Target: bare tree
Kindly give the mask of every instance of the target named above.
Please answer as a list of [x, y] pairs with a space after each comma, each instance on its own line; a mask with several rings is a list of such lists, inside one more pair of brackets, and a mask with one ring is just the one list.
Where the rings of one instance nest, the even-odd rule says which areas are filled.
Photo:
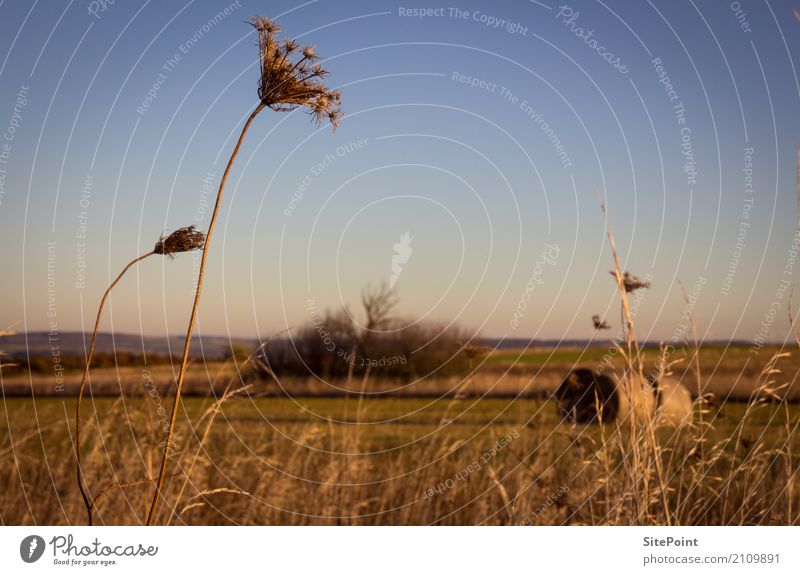
[[384, 282], [376, 287], [369, 284], [361, 291], [361, 299], [366, 319], [363, 330], [372, 331], [385, 328], [390, 319], [390, 315], [399, 302], [396, 291], [390, 288]]

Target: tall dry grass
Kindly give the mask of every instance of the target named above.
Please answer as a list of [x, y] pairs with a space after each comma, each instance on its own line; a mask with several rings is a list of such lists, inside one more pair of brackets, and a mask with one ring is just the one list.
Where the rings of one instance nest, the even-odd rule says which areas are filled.
[[[741, 418], [716, 421], [709, 430], [705, 461], [701, 463], [696, 429], [658, 430], [658, 451], [651, 451], [643, 433], [639, 470], [632, 470], [628, 434], [616, 428], [560, 424], [550, 403], [541, 404], [528, 416], [501, 419], [493, 425], [464, 419], [481, 408], [480, 400], [449, 400], [435, 420], [426, 424], [368, 425], [380, 410], [379, 399], [350, 403], [348, 420], [364, 422], [356, 425], [300, 418], [296, 421], [261, 420], [259, 410], [250, 408], [247, 389], [189, 409], [181, 418], [171, 465], [176, 475], [165, 484], [161, 524], [285, 524], [489, 524], [694, 525], [798, 524], [796, 414], [779, 403], [754, 398]], [[95, 419], [89, 424], [83, 469], [93, 485], [113, 481], [118, 487], [96, 499], [96, 524], [144, 524], [152, 487], [141, 480], [153, 476], [158, 466], [153, 457], [162, 436], [154, 424], [150, 397], [109, 400], [99, 427]], [[70, 443], [66, 420], [54, 417], [37, 429], [29, 413], [19, 413], [12, 445], [5, 436], [0, 443], [0, 456], [13, 463], [0, 468], [0, 515], [4, 524], [76, 524], [85, 519], [64, 454]], [[652, 457], [661, 458], [662, 476], [658, 478]], [[776, 374], [765, 371], [766, 388]], [[21, 421], [31, 422], [26, 433]]]

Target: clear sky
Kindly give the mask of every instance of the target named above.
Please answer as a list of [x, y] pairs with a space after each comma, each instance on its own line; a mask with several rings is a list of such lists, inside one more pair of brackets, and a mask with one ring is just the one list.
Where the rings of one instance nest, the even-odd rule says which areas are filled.
[[[429, 3], [358, 1], [30, 2], [6, 1], [0, 4], [0, 239], [2, 254], [0, 324], [31, 330], [90, 328], [98, 301], [109, 280], [135, 255], [150, 250], [161, 233], [193, 223], [205, 230], [216, 186], [242, 123], [256, 103], [257, 59], [253, 29], [244, 22], [255, 13], [275, 18], [287, 34], [317, 46], [347, 114], [338, 130], [316, 129], [303, 112], [261, 114], [252, 127], [230, 179], [210, 257], [199, 323], [202, 333], [263, 337], [310, 320], [310, 299], [318, 310], [357, 302], [362, 285], [391, 280], [393, 257], [404, 251], [395, 281], [402, 315], [457, 322], [489, 337], [586, 338], [593, 334], [590, 318], [595, 312], [619, 327], [611, 260], [597, 194], [606, 201], [625, 268], [653, 283], [636, 304], [639, 332], [650, 339], [682, 336], [687, 326], [679, 279], [692, 297], [701, 337], [782, 339], [787, 333], [788, 286], [800, 277], [790, 253], [796, 221], [795, 158], [800, 131], [800, 22], [793, 13], [800, 2], [600, 1], [560, 3], [524, 1]], [[196, 258], [150, 258], [116, 290], [103, 329], [150, 334], [183, 332], [190, 308]]]

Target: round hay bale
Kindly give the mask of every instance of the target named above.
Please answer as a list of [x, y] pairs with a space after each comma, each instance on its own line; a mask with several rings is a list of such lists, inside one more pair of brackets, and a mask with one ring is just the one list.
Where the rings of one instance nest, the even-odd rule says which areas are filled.
[[674, 426], [679, 426], [691, 422], [691, 418], [693, 403], [691, 395], [688, 389], [680, 382], [670, 377], [663, 377], [658, 383], [656, 388], [657, 406], [657, 423]]
[[[636, 406], [636, 416], [639, 421], [646, 421], [653, 417], [656, 407], [656, 394], [653, 380], [647, 377], [643, 382], [637, 372], [632, 376], [634, 385], [631, 393], [637, 394], [635, 402]], [[620, 407], [618, 413], [618, 417], [620, 421], [624, 421], [631, 417], [631, 406], [632, 402], [629, 392], [622, 387], [621, 378], [615, 374], [609, 375], [613, 380], [617, 388], [620, 398]]]
[[555, 395], [559, 409], [563, 417], [568, 421], [576, 423], [595, 423], [599, 421], [606, 422], [615, 420], [619, 407], [619, 397], [615, 380], [603, 374], [597, 374], [588, 368], [572, 369], [555, 391]]
[[630, 393], [623, 388], [620, 377], [613, 373], [598, 373], [585, 368], [571, 370], [556, 390], [555, 395], [560, 413], [565, 420], [576, 423], [607, 423], [615, 421], [625, 421], [631, 417], [632, 402], [636, 405], [636, 418], [642, 421], [654, 420], [659, 424], [677, 426], [691, 420], [692, 402], [688, 389], [673, 378], [663, 377], [658, 381], [650, 377], [641, 383], [638, 374], [633, 374], [634, 380], [633, 393], [637, 393], [635, 401], [631, 401]]

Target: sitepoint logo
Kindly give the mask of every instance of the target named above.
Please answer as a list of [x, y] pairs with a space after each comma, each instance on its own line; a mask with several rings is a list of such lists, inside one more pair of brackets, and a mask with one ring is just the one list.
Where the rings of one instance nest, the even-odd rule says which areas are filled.
[[37, 535], [29, 535], [23, 539], [20, 545], [20, 555], [23, 561], [27, 563], [33, 563], [40, 559], [45, 550], [45, 542], [43, 538]]

